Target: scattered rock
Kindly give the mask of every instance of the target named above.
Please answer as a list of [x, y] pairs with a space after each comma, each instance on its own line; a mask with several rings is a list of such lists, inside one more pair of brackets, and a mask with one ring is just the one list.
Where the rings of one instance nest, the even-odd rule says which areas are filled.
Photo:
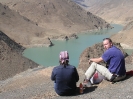
[[49, 39], [50, 43], [49, 47], [54, 46], [54, 45], [48, 36], [48, 41]]
[[69, 40], [68, 36], [65, 36], [65, 39], [66, 41]]

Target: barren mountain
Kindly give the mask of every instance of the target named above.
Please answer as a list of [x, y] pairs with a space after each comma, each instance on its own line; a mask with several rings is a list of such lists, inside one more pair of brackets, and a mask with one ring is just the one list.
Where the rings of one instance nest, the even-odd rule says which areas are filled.
[[[45, 40], [45, 30], [43, 28], [39, 27], [33, 22], [29, 20], [29, 19], [25, 17], [20, 15], [19, 13], [8, 8], [7, 6], [0, 4], [0, 30], [7, 34], [10, 38], [14, 40], [18, 43], [19, 43], [24, 46], [29, 45], [36, 44], [38, 40], [39, 43], [39, 39], [42, 40], [41, 43], [43, 40], [44, 38]], [[43, 43], [47, 43], [45, 42], [47, 41], [43, 42]]]
[[119, 33], [112, 36], [113, 41], [121, 43], [121, 45], [128, 49], [131, 48], [133, 48], [133, 42], [132, 44], [133, 38], [133, 33], [132, 35], [133, 29], [133, 24], [132, 26], [133, 22], [133, 0], [74, 0], [74, 1], [86, 10], [89, 11], [106, 20], [106, 21], [115, 23], [122, 24], [126, 25], [123, 30]]
[[0, 5], [1, 17], [0, 21], [2, 25], [0, 28], [3, 31], [11, 37], [17, 42], [22, 43], [22, 45], [31, 44], [41, 44], [48, 43], [47, 39], [48, 37], [54, 39], [63, 38], [67, 35], [68, 37], [72, 35], [74, 33], [79, 33], [79, 32], [88, 30], [106, 28], [110, 26], [109, 24], [102, 19], [96, 16], [91, 13], [84, 10], [78, 5], [70, 0], [57, 0], [59, 1], [51, 0], [1, 0], [0, 2], [5, 5], [8, 5], [6, 6]]
[[2, 32], [0, 30], [0, 80], [4, 80], [17, 74], [18, 73], [19, 73], [28, 69], [31, 68], [37, 67], [38, 65], [32, 61], [22, 56], [22, 53], [25, 48], [15, 42]]
[[121, 42], [121, 46], [122, 45], [127, 49], [133, 49], [133, 21], [129, 22], [124, 28], [123, 31], [120, 32], [112, 36], [111, 37], [113, 41], [117, 42]]
[[133, 0], [73, 0], [81, 6], [88, 11], [92, 12], [92, 13], [97, 15], [98, 16], [99, 16], [109, 22], [124, 24], [129, 22], [133, 20]]

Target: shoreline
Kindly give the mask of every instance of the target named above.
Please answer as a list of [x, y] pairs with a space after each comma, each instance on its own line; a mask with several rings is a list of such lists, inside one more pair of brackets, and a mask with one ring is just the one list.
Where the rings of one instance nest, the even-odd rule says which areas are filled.
[[[66, 36], [68, 36], [69, 39], [76, 39], [74, 37], [72, 37], [72, 35], [76, 34], [74, 35], [83, 34], [87, 32], [87, 33], [90, 33], [91, 34], [92, 32], [96, 32], [101, 30], [111, 29], [115, 27], [110, 27], [110, 28], [103, 28], [103, 29], [93, 29], [93, 30], [85, 30], [85, 31], [80, 31], [81, 32], [71, 33], [71, 34], [67, 35]], [[30, 45], [25, 45], [24, 44], [22, 46], [24, 46], [25, 48], [36, 48], [36, 47], [49, 47], [50, 43], [45, 43], [45, 44], [30, 44]], [[57, 41], [65, 41], [65, 39], [59, 36], [58, 38], [55, 39], [54, 37], [53, 37], [50, 39], [52, 42], [53, 40], [57, 40]], [[52, 38], [54, 38], [54, 39], [52, 39]], [[121, 25], [121, 24], [120, 24]], [[65, 35], [64, 36], [65, 36]]]

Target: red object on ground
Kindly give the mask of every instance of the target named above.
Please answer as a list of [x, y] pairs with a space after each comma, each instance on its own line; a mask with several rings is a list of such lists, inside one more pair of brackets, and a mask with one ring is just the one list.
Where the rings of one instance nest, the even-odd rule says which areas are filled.
[[80, 92], [81, 95], [83, 92], [83, 86], [81, 82], [79, 86], [80, 90], [79, 88]]
[[132, 75], [133, 77], [133, 70], [129, 71], [128, 72], [127, 70], [126, 75]]

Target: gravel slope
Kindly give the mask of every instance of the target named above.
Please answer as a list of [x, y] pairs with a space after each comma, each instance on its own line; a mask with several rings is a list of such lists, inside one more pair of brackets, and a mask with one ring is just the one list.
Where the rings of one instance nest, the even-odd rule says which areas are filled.
[[[0, 99], [69, 99], [67, 98], [72, 99], [133, 99], [133, 87], [132, 89], [133, 83], [133, 78], [132, 76], [128, 76], [125, 80], [113, 84], [107, 81], [103, 81], [102, 83], [98, 85], [94, 85], [91, 87], [87, 88], [84, 92], [84, 94], [81, 94], [81, 95], [77, 93], [76, 95], [72, 96], [64, 97], [58, 96], [55, 92], [53, 88], [53, 83], [50, 79], [51, 72], [53, 68], [54, 67], [50, 67], [46, 68], [40, 66], [40, 67], [34, 69], [30, 69], [22, 73], [18, 74], [12, 78], [0, 82]], [[78, 70], [80, 77], [80, 81], [76, 84], [78, 85], [83, 80], [84, 76], [84, 72], [80, 69], [78, 69]], [[131, 70], [133, 65], [127, 65], [127, 71]]]

